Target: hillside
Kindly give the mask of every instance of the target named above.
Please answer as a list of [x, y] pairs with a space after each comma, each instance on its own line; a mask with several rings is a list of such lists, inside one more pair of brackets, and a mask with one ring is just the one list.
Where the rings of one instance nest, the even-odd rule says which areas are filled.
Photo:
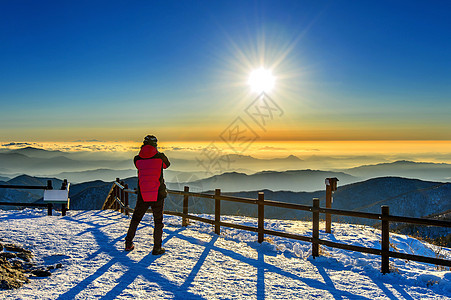
[[87, 170], [76, 172], [62, 172], [58, 174], [55, 174], [55, 177], [62, 179], [66, 179], [73, 183], [81, 183], [89, 181], [101, 180], [106, 181], [112, 181], [118, 178], [125, 178], [129, 177], [136, 176], [137, 172], [136, 169], [128, 169], [120, 170], [101, 168], [102, 169]]
[[[77, 184], [71, 184], [69, 196], [71, 200], [70, 203], [70, 209], [100, 209], [112, 184], [98, 180]], [[42, 202], [44, 191], [42, 190], [14, 189], [0, 189], [0, 201], [11, 202], [20, 202], [27, 203]], [[59, 189], [63, 181], [55, 178], [37, 177], [22, 175], [1, 183], [7, 185], [18, 185], [31, 186], [35, 185], [42, 186], [47, 186], [47, 180], [51, 180], [54, 189]], [[17, 207], [11, 206], [2, 206], [1, 209], [17, 209]]]
[[408, 216], [418, 217], [445, 211], [451, 208], [451, 183], [443, 183], [426, 181], [396, 177], [381, 177], [341, 187], [334, 195], [334, 207], [359, 211], [380, 212], [380, 205], [390, 205], [390, 213], [398, 215], [402, 213]]
[[48, 150], [29, 146], [27, 147], [11, 150], [8, 152], [12, 153], [16, 153], [30, 157], [41, 158], [51, 158], [60, 156], [64, 155], [64, 152], [57, 150]]
[[[347, 185], [340, 186], [334, 194], [333, 208], [369, 212], [380, 213], [380, 205], [390, 205], [390, 214], [414, 217], [421, 217], [431, 214], [439, 213], [451, 209], [451, 184], [447, 184], [395, 177], [382, 177]], [[82, 209], [84, 204], [88, 202], [100, 209], [112, 184], [97, 181], [74, 185], [70, 192], [75, 193], [71, 197], [72, 204]], [[305, 192], [259, 190], [265, 192], [265, 198], [278, 201], [311, 205], [313, 198], [320, 198], [322, 207], [325, 205], [325, 191]], [[282, 219], [296, 219], [311, 218], [311, 213], [286, 209], [267, 207], [264, 214], [269, 218]], [[221, 211], [226, 214], [237, 215], [256, 216], [256, 206], [224, 201], [221, 206]], [[192, 198], [190, 204], [190, 211], [197, 213], [214, 213], [214, 202], [208, 199]], [[182, 203], [182, 197], [174, 195], [169, 195], [165, 203], [165, 210], [181, 211]], [[257, 198], [258, 191], [226, 193], [232, 195], [248, 198]], [[339, 217], [343, 221], [351, 221], [357, 223], [374, 224], [374, 221], [357, 218], [349, 218]], [[137, 177], [125, 179], [130, 188], [137, 188]], [[131, 206], [134, 202], [133, 196], [131, 197]], [[183, 186], [178, 186], [178, 190], [182, 190]], [[190, 189], [195, 192], [202, 190]]]
[[[390, 214], [414, 217], [420, 217], [431, 214], [438, 213], [451, 209], [451, 184], [432, 182], [395, 177], [382, 177], [356, 183], [340, 186], [334, 194], [333, 208], [366, 212], [380, 213], [380, 205], [390, 205]], [[278, 201], [311, 205], [313, 198], [320, 198], [321, 206], [325, 206], [325, 190], [313, 192], [299, 192], [262, 190], [266, 193], [264, 198]], [[256, 216], [256, 206], [225, 201], [220, 208], [224, 213]], [[265, 215], [270, 218], [299, 219], [312, 216], [306, 212], [268, 207], [265, 211]], [[197, 213], [213, 213], [213, 202], [206, 199], [194, 199], [193, 207]], [[257, 198], [258, 191], [226, 193], [232, 195], [248, 198]], [[375, 221], [356, 218], [349, 218], [339, 217], [343, 221], [350, 221], [359, 223], [374, 224]], [[174, 202], [174, 207], [181, 207], [180, 198], [172, 195], [171, 202]]]
[[[135, 238], [135, 250], [125, 254], [123, 240], [130, 218], [113, 211], [69, 211], [67, 216], [47, 216], [45, 210], [26, 209], [22, 211], [0, 211], [0, 238], [4, 243], [13, 242], [31, 250], [37, 264], [47, 266], [61, 263], [63, 268], [53, 269], [51, 277], [34, 277], [20, 289], [1, 291], [0, 298], [11, 299], [192, 299], [399, 299], [448, 299], [451, 294], [451, 270], [437, 270], [436, 266], [397, 259], [390, 259], [391, 273], [384, 275], [380, 274], [380, 256], [371, 255], [321, 246], [321, 256], [315, 259], [311, 258], [311, 244], [304, 242], [269, 236], [262, 244], [258, 244], [256, 233], [233, 229], [222, 228], [221, 235], [215, 235], [211, 225], [192, 221], [188, 227], [181, 227], [180, 217], [166, 216], [163, 241], [166, 252], [163, 256], [151, 256], [153, 220], [150, 213], [145, 215]], [[371, 227], [342, 224], [335, 226], [333, 234], [325, 234], [321, 223], [320, 238], [347, 244], [375, 248], [380, 247], [380, 231]], [[403, 235], [391, 234], [391, 250], [407, 253], [434, 257], [438, 254], [447, 257], [451, 257], [451, 249], [436, 247]], [[311, 223], [299, 221], [266, 220], [265, 228], [311, 236]], [[256, 220], [251, 218], [223, 216], [223, 221], [256, 227]]]
[[[186, 185], [201, 190], [212, 190], [219, 188], [224, 192], [234, 192], [260, 190], [265, 189], [275, 191], [293, 191], [297, 192], [304, 191], [315, 191], [325, 189], [324, 178], [337, 177], [342, 185], [359, 181], [359, 178], [340, 172], [332, 172], [316, 170], [290, 170], [281, 172], [273, 171], [264, 171], [249, 175], [242, 173], [232, 172], [214, 176], [204, 179], [181, 183], [177, 183], [177, 187]], [[168, 188], [174, 188], [174, 183], [168, 182]]]
[[[391, 225], [391, 229], [398, 233], [405, 234], [410, 236], [417, 237], [440, 246], [451, 247], [451, 228], [437, 228], [434, 226], [424, 226], [413, 224], [407, 224], [399, 223]], [[451, 221], [451, 210], [449, 210], [438, 214], [428, 215], [424, 217], [438, 220], [442, 220]]]
[[[442, 213], [451, 209], [451, 184], [438, 183], [411, 179], [391, 177], [373, 179], [348, 185], [340, 186], [334, 194], [333, 208], [366, 212], [380, 213], [380, 205], [389, 205], [391, 214], [395, 215], [413, 217], [426, 217], [430, 215]], [[97, 210], [101, 208], [113, 183], [97, 180], [78, 184], [72, 184], [70, 190], [70, 210]], [[434, 227], [418, 226], [408, 226], [404, 224], [392, 224], [392, 229], [401, 232], [432, 240], [443, 245], [448, 245], [451, 237], [451, 229]], [[321, 206], [325, 206], [325, 191], [307, 192], [275, 191], [263, 190], [267, 199], [283, 202], [312, 205], [312, 198], [320, 198]], [[42, 202], [43, 192], [38, 190], [18, 190], [0, 189], [0, 201], [15, 202]], [[265, 207], [265, 217], [272, 219], [283, 219], [302, 220], [311, 218], [312, 213], [281, 208]], [[222, 201], [221, 206], [221, 212], [228, 215], [249, 216], [256, 217], [257, 210], [255, 205]], [[214, 200], [199, 198], [190, 198], [189, 207], [190, 213], [214, 213]], [[48, 178], [39, 178], [23, 175], [3, 184], [45, 185]], [[334, 216], [333, 221], [380, 226], [380, 221], [352, 217]], [[165, 210], [182, 212], [182, 197], [170, 194], [165, 201]], [[258, 191], [248, 191], [250, 192], [224, 193], [230, 195], [247, 198], [257, 198]], [[137, 177], [132, 177], [124, 180], [132, 190], [137, 186]], [[129, 193], [129, 203], [132, 208], [136, 202], [136, 196]], [[2, 209], [18, 209], [12, 206], [3, 206]], [[58, 186], [61, 181], [55, 180], [54, 185]], [[182, 190], [184, 186], [178, 186], [176, 190]], [[190, 189], [199, 192], [202, 190]]]
[[[105, 177], [93, 178], [87, 177], [83, 179], [79, 178], [80, 172], [89, 171], [94, 171], [98, 169], [125, 170], [134, 170], [133, 161], [133, 155], [125, 159], [122, 155], [117, 155], [113, 153], [88, 153], [53, 151], [30, 147], [26, 147], [20, 149], [0, 151], [0, 175], [7, 176], [11, 174], [26, 173], [30, 175], [55, 177], [62, 178], [57, 174], [66, 173], [61, 175], [73, 182], [80, 182], [87, 181], [91, 179], [101, 179], [105, 180]], [[296, 156], [292, 155], [282, 158], [261, 159], [250, 156], [242, 155], [227, 155], [224, 159], [229, 163], [226, 169], [220, 171], [224, 172], [234, 170], [247, 170], [247, 172], [252, 173], [262, 169], [273, 170], [277, 170], [298, 169], [302, 167], [302, 160]], [[198, 160], [192, 159], [171, 158], [172, 170], [175, 172], [187, 172], [201, 174], [200, 178], [206, 177], [205, 172], [205, 168], [200, 165]], [[128, 175], [118, 175], [120, 177], [127, 177]], [[90, 172], [85, 174], [89, 176]], [[70, 178], [73, 174], [74, 178]]]
[[366, 165], [343, 170], [346, 173], [362, 178], [370, 178], [386, 176], [393, 176], [413, 178], [432, 181], [447, 182], [451, 182], [451, 164], [441, 163], [432, 163], [420, 162], [406, 161], [397, 161], [390, 163], [385, 163], [370, 165]]
[[[341, 185], [341, 178], [338, 189], [334, 194], [333, 208], [380, 213], [380, 205], [390, 205], [390, 214], [414, 217], [419, 217], [443, 212], [451, 209], [451, 183], [441, 183], [394, 177], [383, 177], [346, 185]], [[97, 180], [78, 184], [70, 184], [71, 209], [100, 209], [113, 183]], [[265, 198], [278, 201], [311, 205], [313, 198], [320, 198], [322, 207], [325, 205], [325, 193], [324, 189], [312, 192], [273, 191], [264, 189], [255, 191], [226, 193], [232, 195], [249, 198], [256, 198], [258, 191], [265, 191]], [[12, 190], [0, 189], [0, 201], [16, 201], [33, 202], [42, 197], [42, 191], [36, 190]], [[222, 210], [225, 214], [256, 216], [256, 206], [225, 201], [222, 205]], [[299, 219], [310, 217], [310, 213], [292, 210], [272, 208], [267, 207], [265, 213], [268, 218], [291, 219]], [[189, 210], [198, 213], [213, 213], [213, 200], [193, 198]], [[45, 185], [48, 178], [39, 178], [23, 175], [7, 181], [8, 184]], [[169, 210], [180, 211], [182, 198], [171, 194], [166, 201], [165, 208]], [[132, 177], [124, 180], [132, 190], [137, 187], [137, 177]], [[374, 221], [362, 219], [351, 219], [339, 217], [340, 219], [360, 223], [373, 224]], [[61, 180], [53, 179], [53, 186], [57, 188], [61, 185]], [[194, 186], [191, 190], [199, 192], [204, 190]], [[183, 189], [183, 185], [177, 185], [178, 190]], [[134, 203], [133, 196], [130, 203]], [[15, 193], [13, 198], [11, 193]]]
[[[7, 202], [16, 202], [31, 203], [39, 201], [43, 196], [44, 190], [14, 189], [8, 189], [0, 188], [0, 201]], [[21, 175], [14, 178], [5, 181], [1, 181], [0, 184], [9, 185], [41, 186], [47, 186], [47, 180], [52, 180], [54, 188], [60, 188], [62, 181], [54, 178], [41, 178], [25, 175]], [[11, 206], [0, 206], [1, 209], [17, 209], [17, 207]]]
[[48, 177], [54, 177], [54, 175], [63, 172], [77, 172], [102, 168], [119, 169], [129, 169], [133, 167], [133, 163], [131, 159], [124, 160], [118, 159], [96, 159], [59, 151], [50, 151], [42, 149], [32, 148], [25, 148], [21, 149], [0, 152], [0, 161], [1, 171], [4, 175], [20, 173], [26, 173], [30, 175], [47, 174], [53, 174]]
[[[221, 156], [218, 160], [222, 162], [222, 169], [211, 171], [221, 173], [225, 172], [236, 171], [240, 169], [246, 169], [252, 172], [255, 172], [261, 170], [280, 170], [299, 169], [304, 167], [303, 160], [293, 155], [280, 158], [257, 158], [249, 155], [233, 154]], [[173, 170], [186, 171], [192, 172], [205, 171], [205, 167], [196, 159], [172, 159], [170, 158]], [[201, 154], [199, 158], [202, 162], [203, 158]]]
[[4, 181], [3, 182], [7, 181], [11, 179], [10, 177], [0, 176], [0, 181]]
[[[137, 175], [137, 171], [136, 168], [132, 169], [117, 169], [102, 168], [98, 169], [90, 170], [67, 172], [62, 172], [54, 175], [54, 177], [61, 179], [66, 179], [73, 183], [83, 183], [83, 182], [99, 180], [106, 181], [112, 181], [118, 178], [127, 178], [132, 177]], [[169, 170], [165, 170], [164, 172], [166, 180], [170, 182], [183, 182], [196, 180], [208, 177], [210, 176], [204, 172], [186, 172]]]
[[[167, 172], [167, 182], [180, 183], [194, 182], [203, 186], [207, 189], [213, 189], [216, 178], [224, 173], [241, 173], [256, 177], [246, 178], [250, 182], [258, 182], [257, 176], [270, 177], [260, 170], [264, 170], [275, 173], [285, 173], [288, 181], [282, 180], [264, 182], [272, 187], [263, 187], [254, 183], [247, 185], [241, 190], [237, 189], [232, 177], [227, 177], [223, 189], [229, 191], [255, 190], [263, 188], [274, 190], [312, 191], [319, 189], [324, 177], [318, 182], [314, 180], [309, 181], [309, 176], [294, 179], [293, 175], [284, 171], [300, 173], [310, 171], [312, 176], [317, 172], [337, 173], [341, 180], [341, 185], [377, 177], [394, 176], [440, 182], [451, 182], [451, 164], [439, 163], [404, 161], [399, 161], [360, 166], [346, 169], [337, 169], [336, 165], [344, 158], [322, 157], [308, 157], [300, 158], [294, 155], [278, 158], [258, 158], [247, 155], [230, 154], [219, 159], [223, 162], [220, 169], [214, 170], [213, 174], [208, 172], [197, 159], [184, 159], [177, 157], [170, 157], [171, 167]], [[47, 177], [55, 177], [61, 179], [68, 179], [72, 184], [94, 180], [112, 181], [117, 177], [124, 178], [136, 175], [136, 170], [133, 165], [133, 155], [126, 156], [115, 153], [93, 152], [75, 152], [53, 151], [30, 147], [26, 147], [21, 149], [0, 151], [0, 177], [11, 178], [23, 173], [34, 176]], [[272, 186], [272, 182], [277, 182], [280, 186]], [[322, 168], [316, 171], [308, 170]], [[326, 161], [330, 161], [329, 165]], [[212, 175], [216, 175], [209, 179]]]
[[34, 186], [32, 185], [39, 186], [47, 186], [47, 181], [50, 180], [52, 181], [52, 185], [54, 189], [57, 189], [61, 187], [62, 182], [63, 181], [56, 178], [40, 177], [36, 177], [23, 174], [23, 175], [18, 176], [11, 179], [7, 181], [9, 183], [7, 184], [15, 185]]

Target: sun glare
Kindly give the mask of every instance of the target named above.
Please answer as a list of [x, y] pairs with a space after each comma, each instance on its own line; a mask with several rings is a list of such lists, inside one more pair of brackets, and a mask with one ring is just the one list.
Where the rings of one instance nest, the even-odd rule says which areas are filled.
[[270, 70], [267, 70], [262, 67], [253, 71], [252, 71], [249, 77], [248, 84], [250, 85], [252, 92], [260, 93], [264, 92], [268, 92], [272, 90], [274, 86], [275, 80], [275, 78]]

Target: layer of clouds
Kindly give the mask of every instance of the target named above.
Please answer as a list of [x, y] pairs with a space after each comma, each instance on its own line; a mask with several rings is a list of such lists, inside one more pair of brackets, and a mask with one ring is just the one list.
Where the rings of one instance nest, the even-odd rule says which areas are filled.
[[1, 147], [7, 148], [12, 147], [16, 147], [31, 146], [32, 144], [33, 143], [23, 142], [9, 142], [11, 143], [2, 144]]
[[93, 139], [91, 140], [79, 140], [73, 141], [77, 143], [90, 142], [102, 142], [101, 140]]
[[258, 150], [267, 151], [284, 151], [288, 150], [287, 148], [275, 147], [270, 146], [266, 146], [261, 148]]
[[200, 147], [202, 146], [196, 147], [186, 147], [172, 146], [167, 146], [165, 147], [159, 147], [160, 150], [171, 151], [185, 151], [187, 152], [200, 151], [206, 147]]
[[49, 143], [27, 142], [10, 142], [1, 144], [0, 147], [1, 150], [12, 150], [19, 149], [27, 147], [31, 147], [40, 149], [51, 150], [58, 150], [64, 152], [126, 152], [135, 151], [140, 148], [135, 146], [129, 143], [108, 143], [96, 141], [96, 142], [90, 141], [92, 142], [81, 142], [74, 143], [76, 142], [68, 143]]
[[[331, 169], [351, 167], [367, 164], [373, 164], [405, 160], [420, 162], [451, 163], [451, 152], [445, 153], [441, 153], [434, 149], [429, 152], [424, 151], [407, 153], [400, 152], [384, 153], [367, 153], [363, 152], [351, 154], [339, 155], [332, 155], [319, 149], [311, 148], [295, 148], [281, 147], [268, 145], [268, 146], [259, 147], [257, 151], [241, 154], [255, 157], [259, 157], [259, 150], [264, 158], [285, 157], [289, 155], [295, 155], [303, 160], [303, 165], [287, 167], [301, 169], [307, 168], [318, 169]], [[124, 142], [105, 142], [95, 141], [60, 142], [47, 143], [37, 142], [17, 141], [3, 142], [0, 146], [0, 151], [4, 152], [10, 150], [31, 147], [48, 150], [57, 150], [74, 155], [95, 156], [107, 159], [128, 157], [137, 153], [140, 149], [141, 143]], [[206, 148], [201, 144], [192, 146], [181, 146], [177, 145], [171, 146], [161, 146], [159, 150], [168, 154], [171, 158], [198, 161], [203, 159], [202, 153]], [[271, 157], [266, 156], [271, 152]], [[242, 168], [242, 166], [237, 166], [237, 168]]]

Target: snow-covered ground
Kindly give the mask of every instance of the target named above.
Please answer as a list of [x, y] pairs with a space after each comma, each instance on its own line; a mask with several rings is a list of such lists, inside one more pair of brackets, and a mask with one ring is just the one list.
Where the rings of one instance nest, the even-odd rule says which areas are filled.
[[[135, 251], [124, 253], [124, 239], [130, 218], [113, 211], [69, 211], [67, 216], [46, 216], [46, 211], [37, 209], [27, 209], [20, 211], [0, 211], [0, 239], [22, 245], [34, 252], [36, 262], [45, 266], [61, 262], [64, 268], [53, 270], [52, 276], [47, 278], [35, 278], [18, 290], [0, 291], [0, 299], [313, 299], [451, 299], [451, 270], [431, 265], [391, 258], [391, 274], [380, 274], [380, 256], [329, 248], [321, 246], [321, 257], [311, 258], [311, 244], [277, 237], [266, 236], [267, 241], [259, 245], [255, 233], [232, 229], [222, 228], [221, 235], [215, 235], [211, 225], [192, 221], [188, 227], [181, 227], [180, 217], [165, 216], [164, 243], [167, 252], [161, 256], [151, 256], [153, 224], [152, 215], [145, 215], [135, 239]], [[380, 248], [380, 231], [366, 226], [334, 223], [332, 234], [319, 233], [321, 238], [356, 245]], [[438, 252], [451, 260], [451, 250], [436, 247], [406, 236], [391, 234], [391, 246], [398, 251], [435, 257]], [[311, 236], [311, 223], [301, 221], [267, 220], [265, 228]], [[240, 217], [223, 217], [224, 221], [256, 226], [256, 219]]]

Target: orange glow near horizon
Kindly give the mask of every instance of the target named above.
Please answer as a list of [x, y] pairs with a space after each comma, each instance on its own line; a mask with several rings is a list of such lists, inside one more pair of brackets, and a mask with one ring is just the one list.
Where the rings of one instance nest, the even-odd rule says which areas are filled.
[[[403, 152], [410, 153], [426, 152], [447, 153], [451, 154], [451, 140], [335, 140], [322, 140], [300, 141], [264, 140], [260, 140], [253, 143], [250, 148], [252, 152], [258, 152], [258, 149], [266, 146], [281, 148], [288, 150], [293, 149], [297, 149], [309, 152], [313, 149], [340, 154], [362, 152], [395, 153]], [[16, 145], [11, 145], [7, 148], [15, 149], [29, 146], [34, 147], [40, 147], [51, 150], [57, 150], [75, 148], [80, 147], [93, 148], [98, 145], [100, 151], [102, 145], [107, 149], [118, 149], [115, 151], [124, 151], [129, 149], [138, 148], [141, 144], [141, 140], [133, 141], [96, 141], [98, 140], [85, 141], [81, 141], [62, 142], [56, 141], [28, 142], [15, 142]], [[175, 147], [202, 148], [213, 142], [226, 151], [227, 146], [224, 142], [216, 141], [189, 141], [169, 140], [163, 141], [160, 139], [159, 143], [160, 147]], [[0, 142], [0, 145], [4, 147], [8, 145], [8, 142]]]
[[[166, 153], [170, 159], [199, 160], [206, 159], [203, 155], [208, 147], [213, 145], [222, 150], [221, 154], [236, 154], [255, 157], [260, 159], [283, 158], [293, 155], [304, 161], [303, 168], [316, 169], [336, 169], [354, 167], [370, 164], [387, 163], [402, 160], [420, 162], [443, 163], [451, 164], [451, 141], [264, 141], [258, 140], [254, 142], [243, 152], [235, 152], [225, 143], [217, 140], [212, 142], [194, 141], [187, 142], [179, 141], [159, 141], [159, 150]], [[142, 140], [135, 141], [111, 141], [107, 142], [99, 141], [53, 142], [17, 143], [13, 145], [6, 143], [0, 143], [0, 149], [14, 149], [28, 147], [32, 147], [50, 150], [59, 150], [65, 152], [89, 152], [103, 159], [113, 159], [117, 158], [129, 159], [138, 153]]]
[[[326, 141], [269, 141], [255, 141], [248, 150], [240, 154], [249, 155], [245, 152], [252, 152], [252, 154], [257, 154], [263, 149], [278, 148], [278, 151], [289, 151], [291, 150], [302, 153], [313, 153], [318, 151], [330, 154], [342, 155], [360, 153], [380, 153], [384, 154], [397, 153], [424, 153], [428, 152], [443, 153], [447, 153], [451, 154], [451, 141], [443, 141], [439, 140], [435, 141], [411, 140], [380, 140]], [[192, 148], [197, 148], [202, 146], [206, 146], [211, 142], [203, 142], [170, 141], [159, 144], [166, 147], [177, 145], [181, 147]], [[227, 149], [227, 145], [223, 142], [213, 142], [227, 152], [234, 152]]]
[[[238, 154], [262, 158], [279, 158], [294, 155], [300, 158], [315, 156], [319, 158], [324, 157], [346, 157], [371, 156], [384, 158], [385, 161], [402, 159], [419, 161], [451, 163], [451, 141], [264, 141], [258, 140], [254, 142], [243, 152], [235, 152], [225, 143], [221, 141], [192, 141], [188, 142], [178, 141], [159, 141], [160, 151], [169, 151], [173, 157], [188, 157], [193, 158], [200, 154], [205, 148], [212, 144], [221, 149], [224, 154]], [[2, 149], [14, 149], [28, 147], [42, 148], [48, 150], [57, 150], [71, 152], [81, 151], [132, 154], [139, 150], [142, 140], [136, 141], [86, 141], [64, 142], [35, 142], [31, 143], [25, 142], [12, 145], [5, 143], [0, 143]]]

